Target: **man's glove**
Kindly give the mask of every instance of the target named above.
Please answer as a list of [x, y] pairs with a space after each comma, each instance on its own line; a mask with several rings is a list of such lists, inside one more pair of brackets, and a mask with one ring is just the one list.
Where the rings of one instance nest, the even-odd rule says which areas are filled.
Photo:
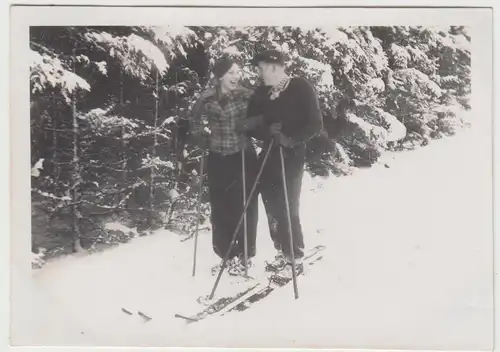
[[266, 114], [264, 117], [265, 122], [270, 125], [276, 123], [280, 123], [280, 119], [279, 116]]
[[282, 125], [280, 122], [274, 122], [276, 123], [271, 123], [269, 126], [269, 132], [273, 137], [276, 134], [281, 133]]
[[269, 127], [269, 131], [273, 138], [276, 144], [285, 147], [290, 148], [294, 145], [293, 144], [291, 139], [282, 134], [281, 129], [281, 123], [277, 122], [279, 123], [272, 123]]
[[280, 132], [280, 133], [275, 134], [273, 137], [275, 141], [275, 143], [284, 147], [291, 148], [293, 147], [293, 143], [291, 139], [288, 137], [287, 137]]
[[254, 129], [258, 127], [264, 123], [264, 118], [261, 114], [257, 116], [252, 117], [242, 120], [236, 122], [236, 131], [241, 132], [246, 132]]

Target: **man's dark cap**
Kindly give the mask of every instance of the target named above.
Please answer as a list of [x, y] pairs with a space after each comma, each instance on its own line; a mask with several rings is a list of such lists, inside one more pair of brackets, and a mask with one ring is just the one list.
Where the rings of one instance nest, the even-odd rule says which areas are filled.
[[271, 63], [276, 63], [284, 66], [286, 60], [285, 55], [281, 52], [277, 50], [267, 50], [259, 53], [253, 57], [251, 61], [250, 61], [252, 65], [257, 66], [260, 62]]

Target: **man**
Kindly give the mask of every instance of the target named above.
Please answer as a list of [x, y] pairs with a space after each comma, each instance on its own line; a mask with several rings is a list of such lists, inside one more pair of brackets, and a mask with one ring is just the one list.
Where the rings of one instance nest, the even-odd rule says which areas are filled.
[[[259, 187], [266, 210], [271, 236], [278, 253], [273, 262], [269, 264], [269, 270], [281, 270], [284, 276], [292, 275], [291, 265], [293, 257], [299, 269], [304, 255], [304, 243], [299, 211], [299, 204], [306, 153], [306, 142], [321, 132], [323, 125], [323, 120], [317, 96], [314, 88], [306, 79], [299, 77], [289, 77], [285, 71], [285, 59], [283, 54], [275, 50], [268, 50], [257, 55], [252, 59], [252, 64], [257, 66], [264, 85], [257, 88], [250, 100], [248, 110], [248, 116], [262, 116], [260, 124], [249, 122], [245, 127], [249, 130], [249, 134], [259, 140], [263, 141], [265, 146], [259, 156], [261, 163], [272, 139], [274, 144], [267, 162], [264, 168]], [[282, 169], [280, 153], [280, 147], [283, 152], [293, 240], [293, 249], [291, 251], [288, 221], [282, 177]]]

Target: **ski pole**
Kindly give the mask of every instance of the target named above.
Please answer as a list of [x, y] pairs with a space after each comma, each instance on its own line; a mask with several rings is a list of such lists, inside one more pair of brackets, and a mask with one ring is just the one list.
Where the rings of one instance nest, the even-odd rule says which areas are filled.
[[210, 295], [209, 299], [213, 298], [218, 285], [230, 254], [236, 240], [238, 232], [240, 228], [245, 214], [254, 194], [257, 185], [269, 156], [275, 140], [271, 140], [271, 141], [265, 155], [261, 166], [249, 195], [246, 203], [237, 225], [233, 234], [231, 243], [222, 261], [222, 264]]
[[290, 247], [290, 251], [292, 267], [292, 274], [295, 299], [299, 298], [296, 272], [296, 266], [294, 254], [293, 234], [292, 231], [291, 219], [289, 203], [287, 188], [286, 179], [285, 168], [284, 163], [283, 148], [281, 145], [279, 148], [280, 154], [282, 174], [282, 179], [284, 195], [286, 210], [288, 226], [289, 237]]
[[[245, 272], [245, 276], [248, 276], [248, 253], [247, 220], [247, 213], [245, 210], [244, 215], [243, 225], [244, 227], [244, 260]], [[242, 178], [243, 200], [243, 206], [245, 206], [246, 202], [246, 180], [245, 153], [245, 149], [242, 149]]]
[[194, 244], [193, 267], [192, 276], [194, 277], [196, 273], [197, 248], [198, 244], [198, 239], [199, 221], [201, 209], [201, 204], [203, 192], [204, 178], [204, 167], [205, 153], [205, 149], [203, 149], [202, 154], [200, 165], [200, 188], [198, 197], [197, 212], [197, 218], [195, 231]]

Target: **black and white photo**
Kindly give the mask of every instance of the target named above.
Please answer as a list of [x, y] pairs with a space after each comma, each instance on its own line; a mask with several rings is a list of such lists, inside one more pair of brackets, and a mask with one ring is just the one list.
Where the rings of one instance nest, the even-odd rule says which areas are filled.
[[13, 40], [12, 69], [20, 75], [13, 84], [13, 200], [12, 260], [19, 265], [12, 277], [11, 340], [12, 345], [142, 347], [319, 348], [492, 350], [493, 328], [492, 90], [491, 13], [486, 9], [442, 9], [270, 8], [105, 8], [56, 7], [24, 8], [13, 10], [20, 34]]

